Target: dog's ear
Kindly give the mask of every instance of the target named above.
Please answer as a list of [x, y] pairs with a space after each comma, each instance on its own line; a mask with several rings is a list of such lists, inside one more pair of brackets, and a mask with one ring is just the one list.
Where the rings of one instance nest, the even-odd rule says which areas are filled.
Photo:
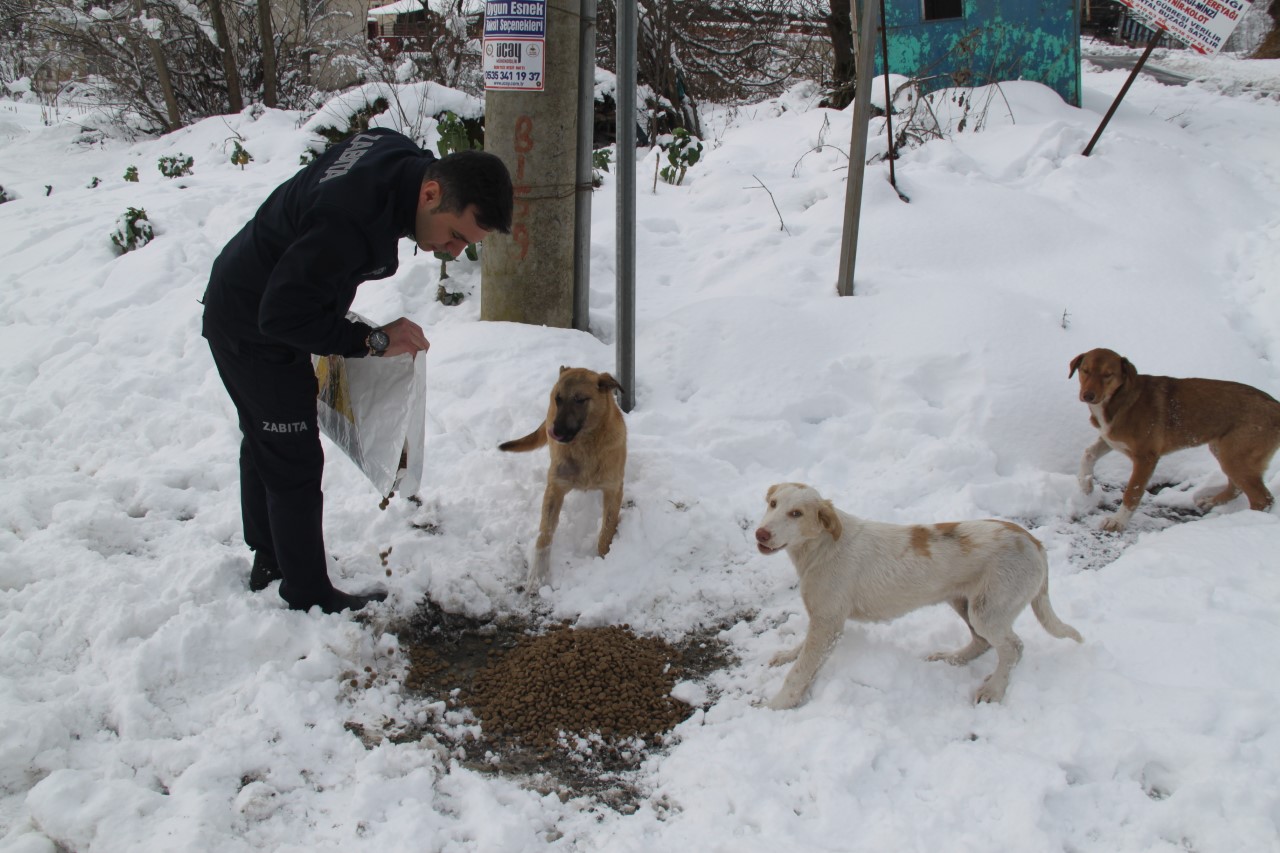
[[597, 382], [598, 388], [602, 393], [611, 390], [623, 391], [622, 387], [618, 381], [608, 373], [599, 373]]
[[1136, 369], [1127, 358], [1121, 358], [1121, 369], [1123, 377], [1126, 381], [1136, 379], [1137, 375]]
[[818, 511], [818, 518], [826, 531], [832, 536], [833, 540], [838, 541], [842, 533], [842, 525], [834, 506], [830, 500], [823, 500], [819, 506]]
[[1085, 357], [1084, 353], [1076, 356], [1070, 363], [1070, 370], [1068, 376], [1070, 379], [1074, 375]]
[[559, 369], [559, 373], [562, 374], [567, 371], [571, 369], [570, 367], [562, 365]]

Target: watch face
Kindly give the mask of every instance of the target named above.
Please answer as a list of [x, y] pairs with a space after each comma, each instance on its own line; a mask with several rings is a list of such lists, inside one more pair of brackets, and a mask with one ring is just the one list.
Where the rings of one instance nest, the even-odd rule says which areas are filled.
[[369, 337], [370, 346], [374, 350], [380, 353], [386, 350], [389, 345], [389, 338], [387, 334], [380, 330], [374, 330]]

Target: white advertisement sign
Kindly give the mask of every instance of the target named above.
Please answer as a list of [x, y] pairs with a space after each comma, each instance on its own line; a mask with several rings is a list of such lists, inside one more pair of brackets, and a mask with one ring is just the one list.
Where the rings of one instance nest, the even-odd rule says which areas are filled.
[[1250, 0], [1120, 0], [1154, 27], [1172, 34], [1200, 53], [1211, 54], [1219, 52], [1227, 39], [1251, 6]]
[[514, 90], [543, 91], [545, 86], [544, 67], [546, 24], [546, 0], [487, 0], [485, 7], [483, 49], [483, 70], [486, 90]]

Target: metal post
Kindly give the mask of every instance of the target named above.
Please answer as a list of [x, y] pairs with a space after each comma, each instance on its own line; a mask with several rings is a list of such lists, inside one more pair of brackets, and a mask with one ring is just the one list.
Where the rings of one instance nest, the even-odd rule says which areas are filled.
[[589, 316], [591, 240], [591, 217], [594, 127], [594, 95], [597, 0], [582, 0], [579, 51], [578, 118], [574, 259], [573, 328], [589, 332], [590, 321]]
[[895, 142], [893, 132], [892, 114], [893, 108], [891, 88], [889, 77], [890, 73], [887, 34], [887, 23], [885, 11], [885, 0], [879, 0], [879, 8], [881, 20], [881, 43], [886, 110], [886, 129], [888, 144], [889, 181], [901, 200], [908, 203], [910, 199], [897, 188], [894, 162], [896, 158]]
[[1135, 65], [1101, 122], [1090, 141], [1082, 152], [1083, 156], [1090, 156], [1092, 150], [1130, 87], [1139, 73], [1160, 39], [1163, 33], [1162, 29], [1156, 28], [1153, 34], [1140, 58]]
[[[860, 23], [859, 44], [855, 75], [855, 93], [846, 195], [844, 223], [836, 292], [843, 296], [852, 296], [854, 288], [854, 273], [862, 192], [864, 183], [867, 140], [870, 114], [870, 91], [874, 68], [875, 41], [880, 23], [880, 10], [878, 0], [864, 0]], [[856, 0], [850, 0], [854, 7], [852, 11], [856, 17]]]
[[635, 284], [636, 134], [637, 0], [618, 0], [616, 7], [616, 135], [618, 156], [616, 225], [617, 259], [616, 320], [616, 377], [622, 386], [621, 405], [624, 412], [631, 412], [635, 403], [635, 366], [634, 347], [635, 325]]

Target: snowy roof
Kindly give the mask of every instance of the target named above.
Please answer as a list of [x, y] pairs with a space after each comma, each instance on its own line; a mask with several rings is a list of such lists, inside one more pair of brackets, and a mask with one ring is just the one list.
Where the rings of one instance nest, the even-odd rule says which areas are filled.
[[424, 0], [396, 0], [396, 2], [370, 8], [366, 14], [370, 17], [380, 17], [406, 14], [421, 11], [425, 6], [437, 14], [447, 15], [456, 11], [460, 5], [466, 14], [480, 14], [483, 10], [483, 0]]

